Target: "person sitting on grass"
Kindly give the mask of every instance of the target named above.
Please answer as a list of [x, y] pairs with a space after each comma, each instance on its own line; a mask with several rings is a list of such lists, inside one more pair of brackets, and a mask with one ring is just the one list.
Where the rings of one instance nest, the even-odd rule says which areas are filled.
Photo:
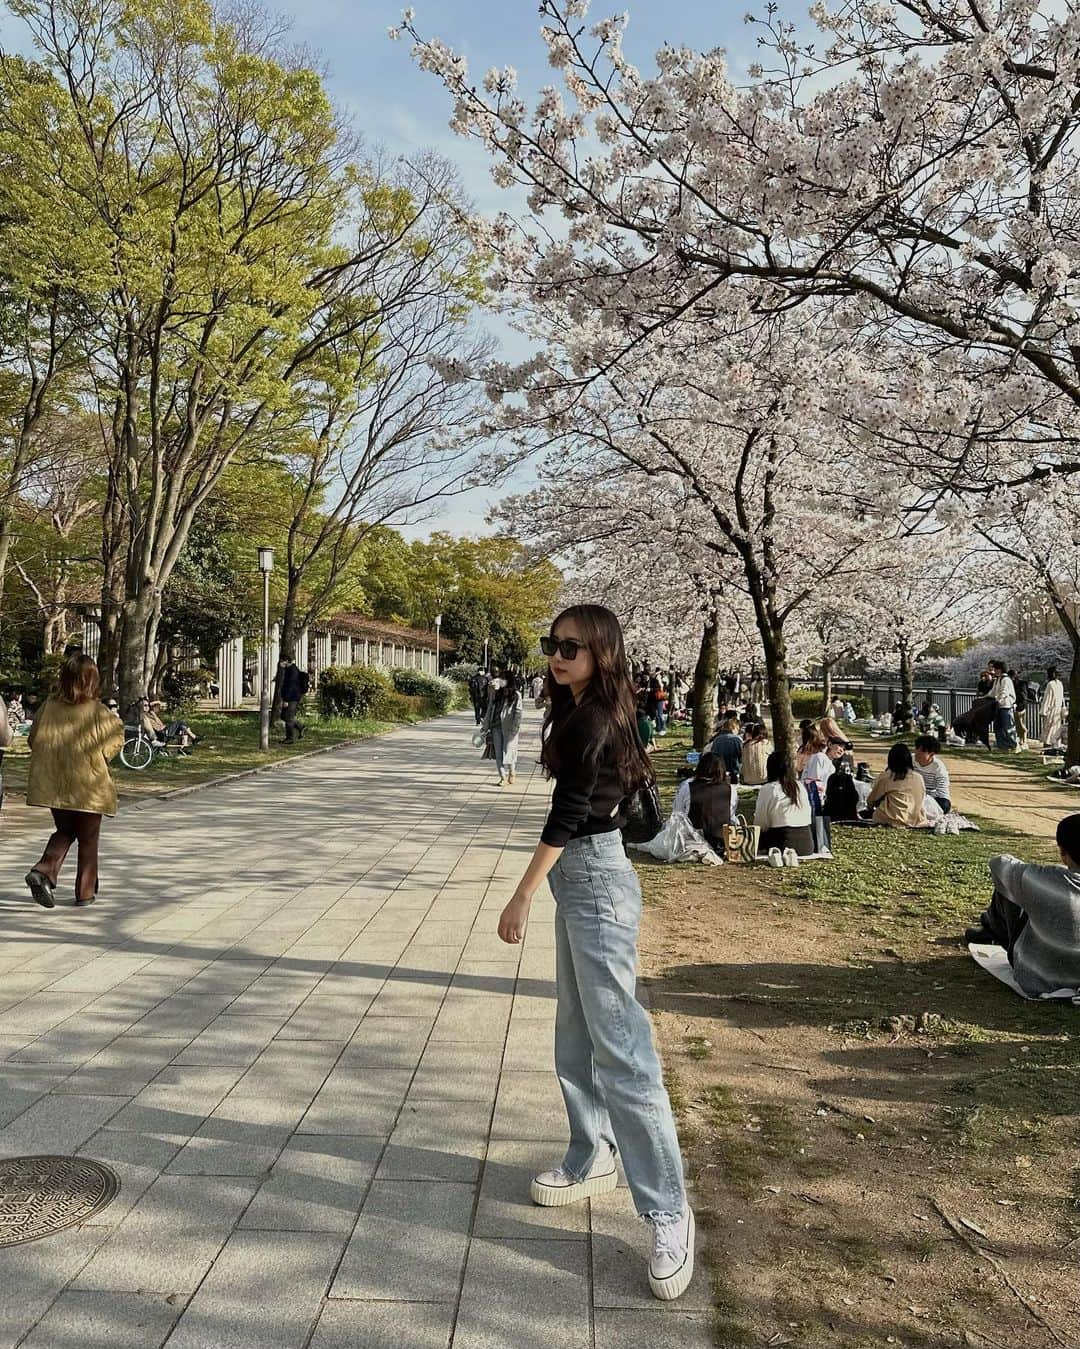
[[928, 823], [924, 808], [927, 791], [923, 779], [916, 770], [910, 748], [906, 744], [898, 743], [890, 748], [887, 758], [887, 766], [872, 785], [867, 804], [873, 811], [872, 818], [875, 823], [897, 828], [925, 827]]
[[774, 847], [782, 854], [791, 848], [799, 856], [810, 856], [816, 851], [811, 827], [812, 809], [806, 785], [797, 779], [788, 756], [784, 751], [778, 750], [769, 755], [767, 762], [767, 783], [759, 790], [753, 822], [761, 829], [759, 853], [767, 856]]
[[767, 781], [766, 768], [768, 756], [773, 750], [765, 723], [758, 721], [749, 725], [744, 731], [744, 741], [742, 751], [742, 780], [746, 785], [761, 786]]
[[730, 781], [723, 760], [707, 750], [700, 758], [692, 778], [684, 780], [677, 790], [673, 809], [685, 813], [694, 827], [701, 832], [715, 852], [724, 855], [723, 826], [735, 822], [737, 806], [737, 789]]
[[743, 743], [740, 731], [740, 721], [737, 715], [729, 715], [721, 721], [718, 734], [710, 747], [712, 753], [722, 760], [728, 776], [733, 783], [739, 782], [741, 778]]
[[1080, 988], [1080, 814], [1071, 814], [1058, 822], [1056, 837], [1061, 864], [1034, 865], [1007, 854], [991, 857], [989, 866], [994, 888], [991, 900], [976, 926], [965, 931], [965, 942], [1004, 946], [1015, 978], [1023, 992], [1033, 997], [1063, 989]]
[[944, 763], [937, 757], [941, 748], [940, 742], [936, 736], [927, 734], [918, 737], [915, 742], [915, 770], [923, 779], [926, 789], [926, 794], [940, 806], [944, 814], [948, 815], [952, 809], [950, 775]]

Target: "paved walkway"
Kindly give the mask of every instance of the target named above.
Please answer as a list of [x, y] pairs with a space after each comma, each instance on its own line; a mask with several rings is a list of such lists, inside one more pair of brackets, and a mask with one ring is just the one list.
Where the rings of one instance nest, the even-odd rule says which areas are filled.
[[562, 1156], [565, 1122], [551, 1063], [554, 998], [551, 899], [539, 899], [523, 949], [500, 944], [494, 922], [537, 837], [548, 793], [530, 760], [515, 788], [500, 791], [468, 742], [472, 719], [461, 715], [123, 815], [105, 827], [102, 900], [90, 909], [41, 911], [28, 900], [21, 878], [33, 852], [24, 836], [0, 844], [0, 1154], [82, 1153], [108, 1163], [122, 1176], [121, 1196], [89, 1223], [36, 1242], [0, 1250], [0, 1348], [40, 1349], [408, 1349], [601, 1349], [712, 1345], [707, 1278], [700, 1273], [683, 1301], [667, 1307], [650, 1298], [642, 1265], [649, 1238], [623, 1188], [585, 1207], [539, 1210], [528, 1202], [529, 1175]]

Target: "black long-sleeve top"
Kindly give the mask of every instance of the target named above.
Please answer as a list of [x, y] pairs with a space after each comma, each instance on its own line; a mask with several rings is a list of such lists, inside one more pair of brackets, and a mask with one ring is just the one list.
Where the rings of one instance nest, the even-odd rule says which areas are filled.
[[599, 707], [587, 701], [574, 707], [562, 722], [552, 729], [559, 765], [549, 814], [541, 836], [542, 843], [561, 848], [573, 839], [610, 832], [620, 828], [624, 821], [618, 809], [626, 793], [617, 770], [609, 720]]

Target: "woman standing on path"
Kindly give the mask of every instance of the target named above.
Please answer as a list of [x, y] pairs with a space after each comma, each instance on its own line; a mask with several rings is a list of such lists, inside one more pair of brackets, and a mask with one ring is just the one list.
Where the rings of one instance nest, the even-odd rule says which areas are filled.
[[1056, 667], [1050, 666], [1047, 670], [1047, 678], [1042, 697], [1040, 709], [1043, 730], [1042, 737], [1044, 748], [1059, 749], [1061, 745], [1065, 708], [1064, 685], [1058, 675]]
[[491, 683], [490, 699], [484, 716], [483, 729], [492, 739], [500, 787], [506, 782], [514, 784], [518, 751], [518, 742], [522, 718], [523, 698], [515, 674], [504, 670]]
[[102, 815], [115, 815], [118, 795], [107, 766], [123, 746], [124, 728], [120, 720], [99, 701], [100, 678], [96, 663], [84, 654], [67, 658], [60, 670], [58, 686], [42, 706], [28, 735], [32, 753], [27, 790], [27, 805], [51, 808], [55, 829], [40, 860], [25, 878], [34, 900], [45, 908], [54, 908], [54, 893], [61, 867], [73, 842], [79, 843], [74, 902], [80, 907], [93, 903], [98, 887], [98, 845]]
[[648, 1016], [636, 999], [636, 944], [641, 912], [641, 889], [620, 837], [620, 803], [653, 777], [637, 735], [635, 691], [628, 674], [622, 632], [614, 613], [598, 605], [579, 605], [562, 612], [541, 644], [549, 660], [549, 706], [541, 761], [555, 785], [550, 813], [532, 860], [499, 920], [499, 936], [510, 944], [523, 940], [533, 895], [547, 877], [556, 902], [557, 1009], [555, 1039], [556, 1067], [569, 1119], [570, 1142], [562, 1165], [535, 1178], [530, 1191], [536, 1204], [559, 1207], [616, 1188], [615, 1148], [619, 1151], [637, 1211], [653, 1228], [649, 1281], [653, 1294], [666, 1301], [680, 1296], [691, 1280], [694, 1256], [694, 1218], [687, 1201], [679, 1143]]

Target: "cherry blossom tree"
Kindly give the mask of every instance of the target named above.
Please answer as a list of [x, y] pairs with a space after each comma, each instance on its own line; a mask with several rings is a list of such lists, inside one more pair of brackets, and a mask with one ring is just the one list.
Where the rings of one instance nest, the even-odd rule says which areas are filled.
[[694, 744], [702, 749], [714, 732], [719, 662], [737, 668], [753, 661], [759, 649], [752, 612], [741, 589], [731, 582], [714, 551], [701, 542], [709, 524], [687, 484], [677, 479], [649, 477], [621, 459], [613, 457], [565, 466], [545, 475], [542, 486], [526, 495], [503, 501], [494, 516], [506, 528], [512, 527], [539, 554], [568, 556], [564, 602], [602, 602], [620, 614], [631, 658], [677, 671], [692, 672]]
[[[541, 0], [542, 37], [563, 87], [544, 87], [531, 111], [518, 93], [513, 69], [493, 69], [475, 86], [463, 58], [438, 39], [423, 40], [405, 15], [419, 65], [442, 78], [454, 101], [451, 126], [490, 149], [496, 182], [526, 188], [533, 221], [495, 220], [485, 232], [496, 259], [493, 279], [563, 303], [576, 318], [591, 313], [627, 351], [661, 328], [726, 309], [750, 324], [762, 309], [788, 315], [811, 301], [880, 348], [871, 364], [852, 352], [854, 411], [876, 431], [887, 428], [925, 480], [984, 494], [1080, 467], [1080, 240], [1075, 219], [1080, 2], [1027, 0], [836, 0], [811, 7], [825, 44], [805, 45], [772, 4], [758, 30], [762, 56], [745, 84], [734, 78], [724, 52], [662, 48], [648, 74], [628, 61], [623, 44], [626, 16], [589, 23], [587, 0]], [[539, 222], [546, 215], [563, 217], [563, 227]]]
[[755, 330], [741, 330], [724, 316], [669, 326], [630, 350], [619, 349], [605, 325], [596, 318], [579, 319], [558, 301], [544, 302], [525, 292], [530, 331], [547, 343], [541, 354], [516, 370], [498, 365], [481, 372], [491, 397], [504, 400], [500, 426], [526, 444], [538, 435], [553, 449], [549, 473], [558, 475], [576, 461], [589, 473], [620, 465], [692, 502], [695, 533], [730, 583], [746, 595], [759, 634], [777, 741], [789, 744], [794, 738], [789, 689], [788, 633], [792, 624], [824, 585], [843, 591], [849, 581], [863, 579], [872, 565], [865, 548], [879, 533], [892, 531], [893, 487], [881, 476], [870, 498], [849, 440], [820, 395], [830, 376], [830, 333], [826, 337], [798, 315], [760, 322]]
[[964, 498], [952, 502], [954, 512], [988, 548], [988, 554], [997, 568], [999, 604], [1004, 605], [1010, 595], [1025, 592], [1043, 593], [1051, 605], [1071, 646], [1073, 659], [1069, 682], [1069, 720], [1067, 746], [1067, 764], [1080, 763], [1080, 482], [1072, 476], [1053, 476], [1038, 484], [1016, 486], [975, 507]]

